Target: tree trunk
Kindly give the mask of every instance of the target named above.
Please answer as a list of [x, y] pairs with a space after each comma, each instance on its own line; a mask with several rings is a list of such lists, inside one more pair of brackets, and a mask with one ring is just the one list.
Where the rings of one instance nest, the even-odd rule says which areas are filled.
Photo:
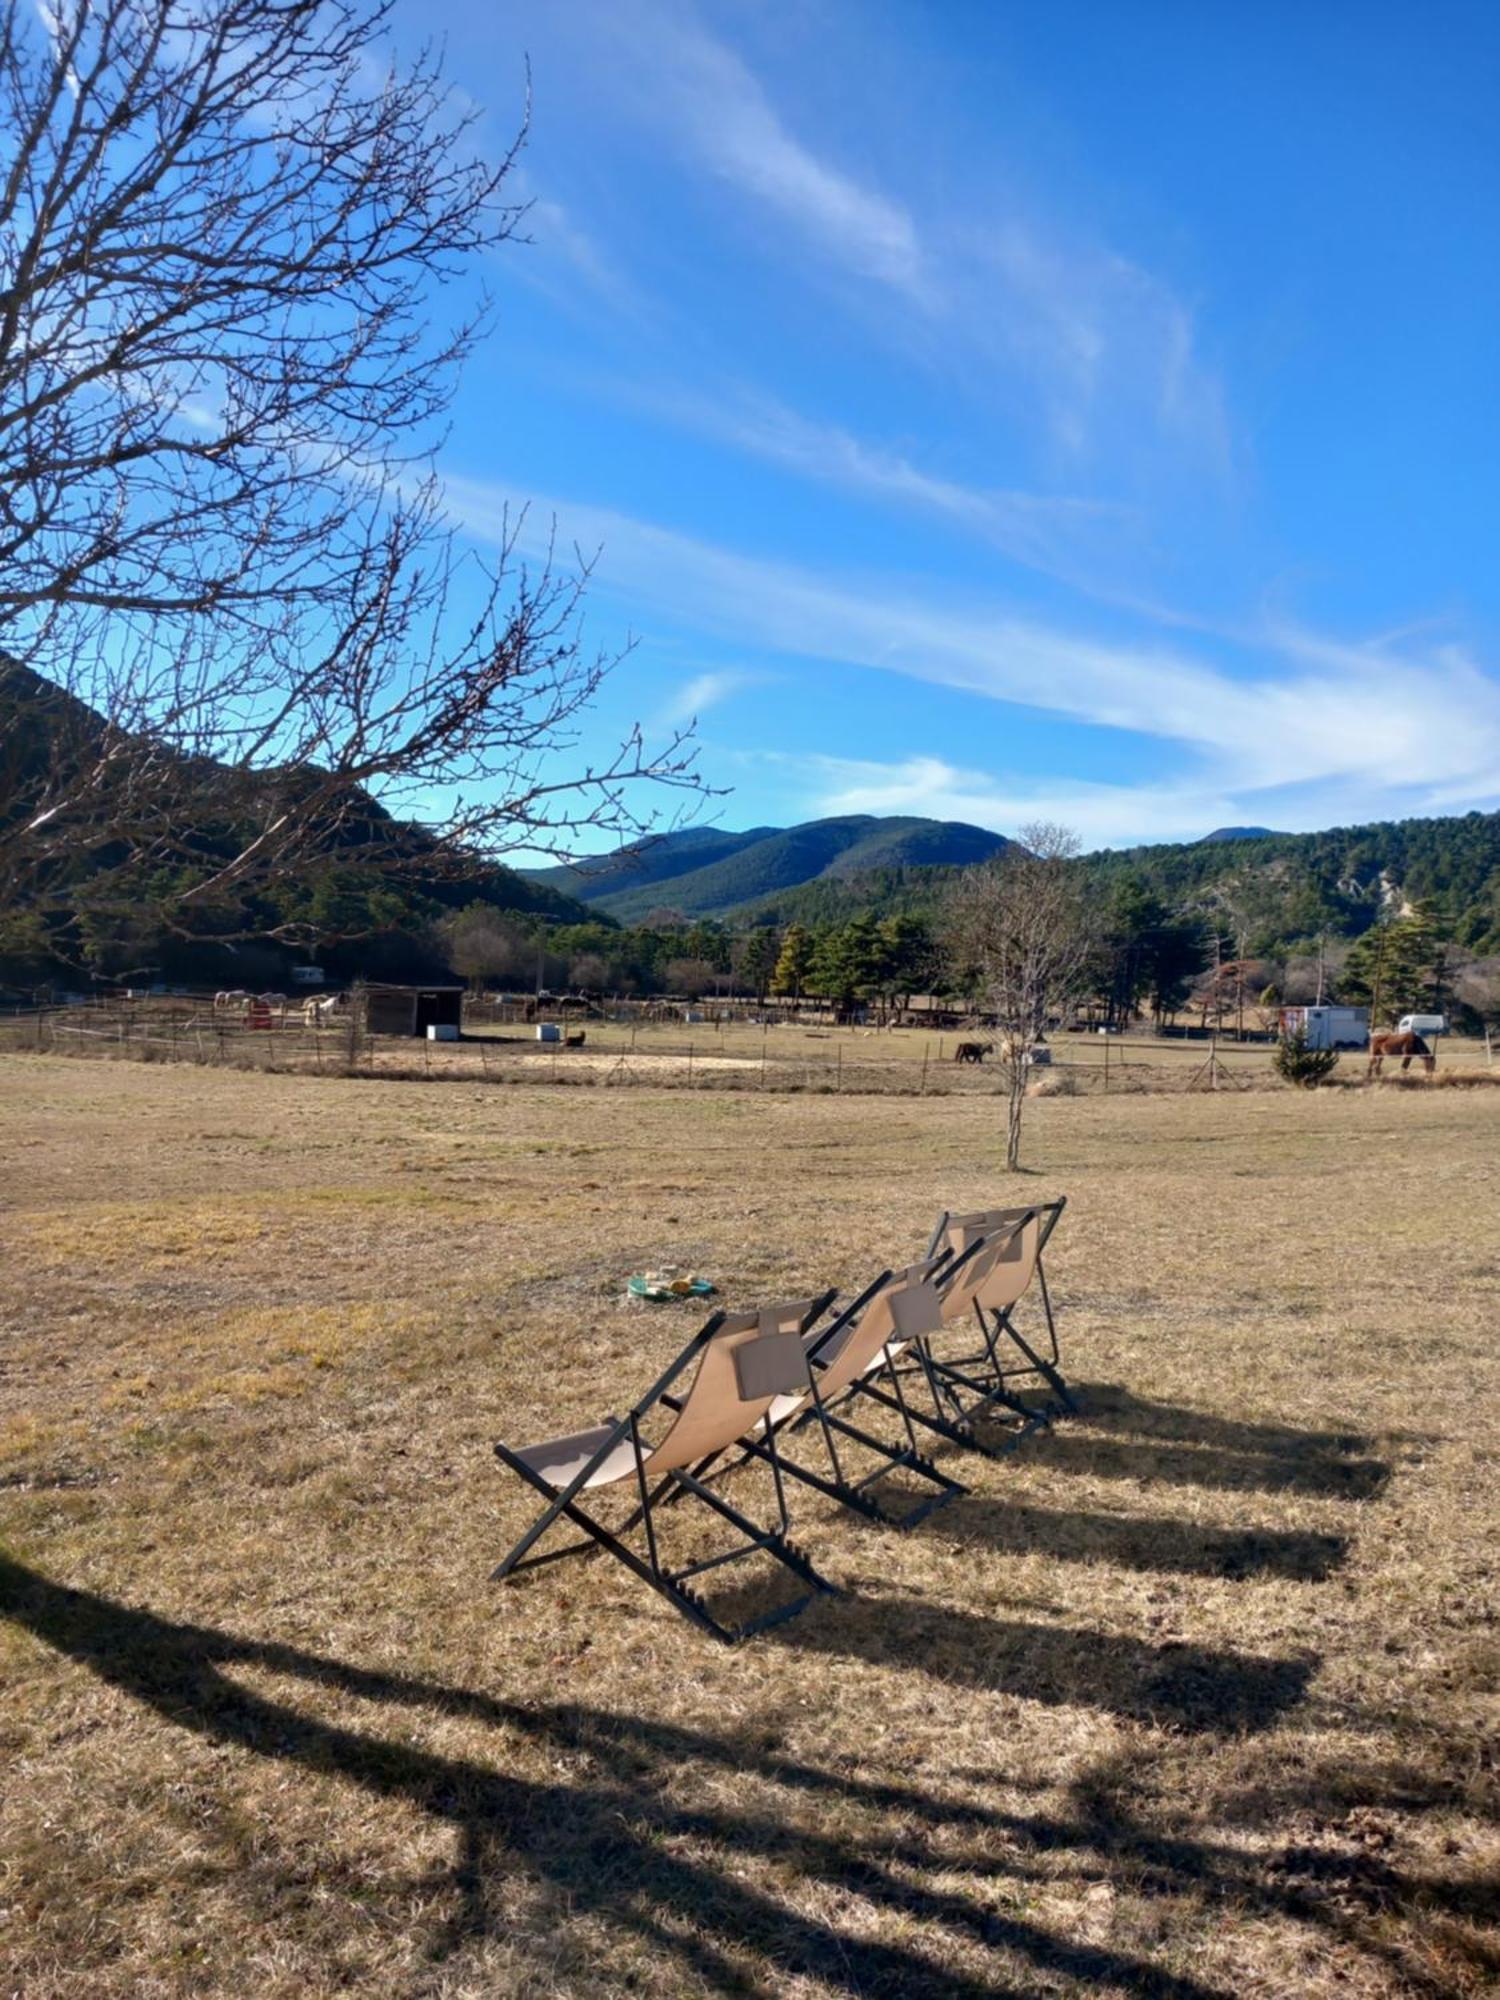
[[1026, 1072], [1024, 1065], [1016, 1061], [1010, 1066], [1008, 1084], [1006, 1168], [1010, 1171], [1018, 1171], [1020, 1167], [1020, 1145], [1022, 1121], [1025, 1100]]

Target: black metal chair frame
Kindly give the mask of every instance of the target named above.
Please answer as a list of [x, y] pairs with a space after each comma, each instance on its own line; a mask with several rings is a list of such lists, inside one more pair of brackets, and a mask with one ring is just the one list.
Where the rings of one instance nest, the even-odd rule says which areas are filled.
[[[896, 1393], [872, 1376], [850, 1385], [847, 1397], [866, 1396], [961, 1448], [995, 1459], [1008, 1455], [1037, 1430], [1047, 1427], [1049, 1414], [1032, 1408], [1013, 1395], [993, 1371], [987, 1380], [970, 1374], [973, 1358], [962, 1357], [955, 1363], [936, 1353], [932, 1335], [913, 1340], [894, 1370]], [[979, 1238], [956, 1256], [937, 1279], [944, 1289], [955, 1282], [964, 1264], [982, 1252], [989, 1239]], [[983, 1434], [975, 1426], [988, 1417], [1011, 1425], [1001, 1436]], [[926, 1403], [902, 1393], [902, 1379], [926, 1388]], [[987, 1354], [976, 1358], [982, 1363], [993, 1355], [993, 1336], [982, 1326]], [[1007, 1412], [1006, 1420], [997, 1416], [1001, 1409]]]
[[[608, 1435], [563, 1489], [555, 1488], [503, 1442], [494, 1445], [497, 1458], [547, 1499], [549, 1505], [493, 1571], [494, 1582], [569, 1556], [606, 1551], [671, 1603], [691, 1624], [730, 1645], [795, 1616], [819, 1595], [839, 1593], [791, 1540], [782, 1464], [772, 1432], [761, 1455], [771, 1467], [779, 1526], [762, 1528], [687, 1468], [670, 1470], [652, 1487], [646, 1474], [652, 1448], [642, 1440], [640, 1423], [660, 1407], [681, 1407], [669, 1391], [720, 1330], [729, 1314], [714, 1313], [660, 1378], [622, 1419], [613, 1420]], [[717, 1620], [690, 1581], [706, 1572], [763, 1552], [811, 1588], [743, 1624], [728, 1626]], [[697, 1500], [735, 1528], [741, 1540], [734, 1548], [680, 1567], [669, 1567], [662, 1559], [654, 1515], [663, 1504], [686, 1498]], [[634, 1454], [638, 1504], [628, 1520], [615, 1529], [593, 1517], [579, 1501], [593, 1472], [628, 1438]], [[582, 1539], [544, 1553], [532, 1554], [536, 1544], [563, 1518], [584, 1531]], [[623, 1538], [638, 1525], [644, 1530], [644, 1552], [631, 1547]], [[812, 1324], [835, 1296], [828, 1292], [817, 1303], [804, 1324]]]
[[[1067, 1203], [1064, 1196], [1052, 1202], [1029, 1205], [1013, 1228], [1016, 1234], [1031, 1216], [1038, 1216], [1040, 1229], [1036, 1265], [1037, 1287], [1047, 1331], [1045, 1350], [1039, 1352], [1014, 1323], [1015, 1306], [1000, 1312], [975, 1305], [973, 1313], [985, 1346], [982, 1351], [938, 1363], [940, 1373], [951, 1380], [955, 1393], [965, 1392], [1006, 1409], [1014, 1419], [1025, 1423], [1036, 1414], [1033, 1406], [1010, 1394], [1006, 1385], [1031, 1377], [1044, 1381], [1056, 1402], [1041, 1415], [1075, 1414], [1079, 1405], [1063, 1377], [1055, 1317], [1046, 1277], [1044, 1251]], [[946, 1210], [940, 1217], [930, 1240], [929, 1255], [945, 1240], [952, 1212]], [[1022, 1359], [1007, 1366], [1000, 1343], [1002, 1337], [1009, 1340]], [[977, 1404], [969, 1404], [971, 1416], [989, 1414]], [[976, 1367], [982, 1371], [978, 1377], [969, 1372]]]
[[[861, 1315], [895, 1274], [886, 1270], [836, 1316], [809, 1350], [811, 1398], [808, 1404], [788, 1417], [781, 1428], [781, 1470], [878, 1524], [908, 1530], [950, 1501], [971, 1490], [941, 1470], [921, 1449], [916, 1428], [924, 1416], [909, 1405], [896, 1361], [887, 1351], [876, 1370], [852, 1380], [831, 1403], [823, 1394], [818, 1377], [826, 1365], [819, 1360], [840, 1333]], [[895, 1445], [854, 1423], [846, 1413], [849, 1405], [862, 1393], [898, 1411], [907, 1442]], [[895, 1472], [911, 1472], [935, 1489], [901, 1511], [884, 1504], [872, 1490]], [[819, 1430], [829, 1469], [826, 1475], [787, 1454], [785, 1440], [815, 1426]], [[861, 1478], [850, 1478], [839, 1458], [838, 1436], [875, 1454], [879, 1462]], [[743, 1439], [743, 1457], [767, 1457], [775, 1448], [772, 1435]], [[886, 1384], [884, 1394], [874, 1397], [876, 1383]]]

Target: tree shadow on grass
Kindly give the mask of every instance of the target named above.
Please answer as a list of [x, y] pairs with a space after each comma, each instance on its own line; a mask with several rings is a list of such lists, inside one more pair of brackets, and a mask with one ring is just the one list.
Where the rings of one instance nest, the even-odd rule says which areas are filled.
[[[783, 1813], [674, 1803], [695, 1763], [749, 1770], [774, 1782], [858, 1795], [859, 1785], [774, 1756], [760, 1763], [742, 1741], [577, 1707], [526, 1707], [419, 1680], [365, 1670], [290, 1647], [169, 1621], [57, 1583], [0, 1556], [0, 1613], [177, 1726], [257, 1755], [344, 1779], [379, 1797], [401, 1800], [455, 1827], [459, 1853], [447, 1883], [460, 1905], [433, 1948], [446, 1957], [504, 1921], [491, 1908], [498, 1875], [521, 1868], [555, 1892], [560, 1910], [594, 1914], [618, 1933], [634, 1933], [698, 1991], [764, 1993], [764, 1976], [745, 1961], [749, 1953], [850, 1994], [991, 1995], [1036, 1990], [965, 1975], [906, 1945], [876, 1941], [799, 1912], [726, 1871], [675, 1849], [714, 1843], [739, 1859], [748, 1851], [795, 1861], [826, 1889], [830, 1910], [852, 1894], [922, 1923], [959, 1931], [984, 1948], [1017, 1954], [1040, 1972], [1175, 2000], [1227, 2000], [1223, 1990], [1131, 1954], [1073, 1940], [950, 1888], [931, 1888], [912, 1880], [898, 1851], [789, 1830]], [[262, 1667], [356, 1695], [469, 1716], [588, 1752], [590, 1783], [547, 1785], [321, 1720], [244, 1687], [224, 1671], [235, 1667]], [[909, 1814], [942, 1821], [945, 1809], [915, 1788], [880, 1787]]]
[[1132, 1570], [1238, 1580], [1257, 1578], [1323, 1581], [1346, 1560], [1348, 1538], [1333, 1534], [1263, 1528], [1226, 1529], [1166, 1516], [1131, 1516], [1045, 1508], [971, 1493], [962, 1503], [930, 1518], [928, 1532], [1009, 1554], [1044, 1554], [1068, 1562], [1098, 1562]]
[[[580, 1704], [522, 1705], [463, 1688], [358, 1666], [287, 1645], [167, 1620], [57, 1583], [0, 1555], [0, 1614], [164, 1719], [207, 1740], [403, 1802], [455, 1830], [454, 1865], [420, 1886], [447, 1916], [431, 1918], [430, 1957], [450, 1960], [491, 1934], [524, 1951], [503, 1887], [521, 1874], [551, 1902], [536, 1948], [551, 1952], [558, 1926], [592, 1916], [620, 1943], [646, 1947], [662, 1989], [766, 1994], [794, 1969], [840, 1993], [985, 1996], [1097, 1987], [1164, 2000], [1229, 2000], [1229, 1989], [1137, 1953], [1057, 1933], [1024, 1913], [1041, 1888], [1071, 1896], [1102, 1880], [1152, 1899], [1184, 1899], [1195, 1923], [1206, 1906], [1294, 1922], [1399, 1975], [1407, 1992], [1452, 1993], [1423, 1969], [1421, 1928], [1433, 1912], [1453, 1914], [1449, 1963], [1493, 1969], [1493, 1956], [1472, 1926], [1486, 1907], [1473, 1885], [1403, 1872], [1387, 1861], [1330, 1853], [1320, 1867], [1248, 1851], [1239, 1833], [1178, 1832], [1145, 1804], [1144, 1747], [1085, 1766], [1055, 1810], [1008, 1811], [985, 1800], [982, 1769], [965, 1797], [947, 1797], [907, 1777], [820, 1766], [786, 1753], [763, 1727], [713, 1732]], [[475, 1721], [541, 1743], [577, 1777], [557, 1784], [510, 1776], [490, 1762], [451, 1756], [324, 1721], [235, 1681], [235, 1669], [276, 1672], [343, 1696]], [[916, 1942], [883, 1942], [839, 1925], [850, 1901], [921, 1927]], [[941, 1932], [1008, 1959], [969, 1975], [928, 1955], [922, 1943]], [[1390, 1781], [1401, 1809], [1451, 1803], [1449, 1786], [1425, 1773], [1404, 1771]], [[1286, 1806], [1327, 1798], [1326, 1773], [1301, 1772]], [[745, 1879], [755, 1857], [790, 1888], [785, 1902]], [[1350, 1802], [1380, 1797], [1379, 1772], [1355, 1780], [1342, 1763]], [[725, 1806], [723, 1778], [744, 1774], [744, 1803]], [[1264, 1830], [1266, 1799], [1244, 1798], [1243, 1814]], [[801, 1819], [824, 1806], [838, 1836]], [[392, 1894], [409, 1909], [411, 1883], [398, 1883]], [[996, 1771], [997, 1792], [1025, 1789]]]

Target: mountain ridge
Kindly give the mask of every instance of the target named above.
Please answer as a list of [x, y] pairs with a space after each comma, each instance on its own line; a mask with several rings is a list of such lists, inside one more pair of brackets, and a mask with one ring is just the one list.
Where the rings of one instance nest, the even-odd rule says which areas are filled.
[[654, 907], [667, 906], [689, 917], [728, 917], [771, 896], [820, 880], [848, 880], [884, 867], [963, 867], [992, 858], [1012, 845], [1002, 836], [964, 822], [910, 816], [842, 815], [804, 822], [785, 828], [754, 828], [741, 833], [690, 828], [664, 834], [616, 855], [556, 868], [524, 871], [528, 879], [570, 895], [621, 922], [639, 921]]

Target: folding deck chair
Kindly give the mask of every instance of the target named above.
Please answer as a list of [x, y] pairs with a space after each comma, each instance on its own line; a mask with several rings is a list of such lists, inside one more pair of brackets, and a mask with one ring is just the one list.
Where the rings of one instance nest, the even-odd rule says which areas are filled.
[[[1051, 1203], [940, 1216], [929, 1244], [928, 1256], [945, 1247], [957, 1257], [977, 1243], [1000, 1236], [1007, 1247], [965, 1308], [953, 1296], [944, 1317], [960, 1318], [964, 1310], [972, 1310], [984, 1344], [984, 1351], [950, 1366], [957, 1370], [956, 1387], [975, 1387], [972, 1371], [977, 1366], [998, 1400], [1013, 1412], [1024, 1412], [1030, 1407], [1009, 1392], [1009, 1385], [1029, 1377], [1040, 1378], [1056, 1399], [1056, 1410], [1074, 1412], [1078, 1406], [1061, 1373], [1059, 1345], [1042, 1254], [1067, 1202], [1063, 1197]], [[1013, 1315], [1017, 1305], [1035, 1278], [1046, 1324], [1045, 1350], [1039, 1352], [1016, 1327]], [[1022, 1359], [1007, 1366], [1000, 1340], [1007, 1339]]]
[[[753, 1457], [766, 1459], [786, 1474], [881, 1524], [907, 1529], [969, 1489], [936, 1466], [920, 1449], [915, 1426], [922, 1416], [908, 1405], [897, 1364], [904, 1353], [942, 1325], [938, 1284], [954, 1258], [948, 1251], [901, 1272], [884, 1272], [829, 1324], [803, 1334], [809, 1369], [809, 1389], [777, 1398], [753, 1433], [739, 1441], [737, 1464]], [[878, 1383], [884, 1392], [875, 1399], [900, 1413], [905, 1438], [894, 1444], [853, 1422], [848, 1408]], [[933, 1489], [901, 1512], [884, 1503], [871, 1489], [900, 1470], [913, 1474]], [[854, 1477], [840, 1457], [840, 1440], [874, 1454], [878, 1463], [862, 1477]], [[787, 1450], [788, 1440], [817, 1432], [826, 1468], [814, 1466]]]
[[[689, 1620], [722, 1641], [733, 1642], [797, 1614], [818, 1594], [835, 1591], [789, 1538], [790, 1526], [774, 1426], [764, 1433], [765, 1456], [772, 1469], [779, 1527], [760, 1527], [695, 1475], [693, 1466], [718, 1455], [757, 1428], [779, 1398], [811, 1393], [804, 1332], [826, 1309], [832, 1295], [750, 1312], [713, 1314], [668, 1369], [624, 1417], [538, 1445], [516, 1448], [497, 1442], [496, 1456], [549, 1503], [492, 1574], [495, 1581], [574, 1553], [604, 1549], [672, 1603]], [[739, 1627], [721, 1625], [689, 1581], [710, 1569], [763, 1552], [812, 1588]], [[662, 1561], [655, 1516], [670, 1495], [693, 1498], [737, 1530], [735, 1547], [672, 1569]], [[614, 1530], [585, 1510], [580, 1496], [633, 1478], [640, 1503], [622, 1528]], [[563, 1517], [584, 1531], [584, 1539], [539, 1555], [532, 1550]], [[638, 1524], [645, 1531], [643, 1552], [623, 1539]], [[691, 1383], [679, 1398], [670, 1391], [692, 1369]], [[642, 1433], [664, 1423], [666, 1431], [651, 1443]]]
[[[1002, 1376], [994, 1335], [982, 1319], [983, 1352], [951, 1360], [934, 1344], [944, 1330], [978, 1309], [978, 1299], [993, 1292], [1002, 1296], [1008, 1287], [1007, 1267], [1015, 1263], [1023, 1225], [1018, 1223], [985, 1235], [973, 1234], [957, 1253], [946, 1243], [928, 1264], [940, 1319], [901, 1350], [897, 1373], [905, 1383], [925, 1388], [926, 1397], [905, 1395], [900, 1406], [913, 1421], [963, 1447], [1001, 1458], [1049, 1421], [1048, 1412], [1031, 1407], [1014, 1394]], [[889, 1389], [879, 1380], [864, 1379], [849, 1391], [898, 1407]], [[983, 1418], [1007, 1428], [1003, 1439], [979, 1433], [975, 1424]]]

